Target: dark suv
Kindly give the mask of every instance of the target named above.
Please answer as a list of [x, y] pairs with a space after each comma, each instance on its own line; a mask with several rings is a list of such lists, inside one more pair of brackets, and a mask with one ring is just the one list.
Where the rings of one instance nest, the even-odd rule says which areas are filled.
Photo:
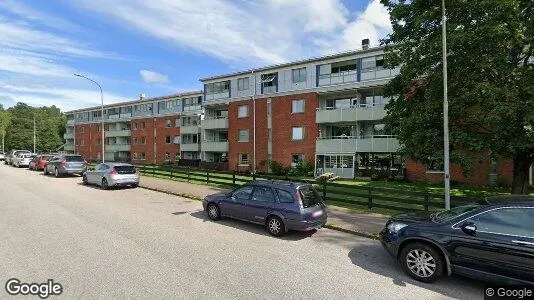
[[422, 212], [404, 214], [393, 217], [389, 220], [380, 235], [380, 239], [385, 249], [397, 259], [406, 273], [417, 280], [424, 282], [433, 282], [443, 275], [455, 273], [481, 280], [503, 284], [534, 284], [534, 198], [526, 196], [516, 196], [508, 195], [488, 198], [478, 203], [455, 207], [450, 210], [431, 214]]
[[209, 218], [213, 220], [218, 220], [222, 217], [228, 217], [264, 225], [271, 235], [280, 236], [290, 230], [307, 231], [321, 228], [326, 224], [327, 218], [326, 207], [321, 197], [310, 184], [303, 183], [268, 181], [255, 181], [244, 185], [230, 192], [219, 193], [205, 197], [203, 201], [203, 206]]
[[71, 175], [75, 174], [82, 175], [87, 169], [87, 163], [84, 158], [80, 155], [59, 155], [53, 157], [47, 161], [44, 167], [43, 171], [44, 175], [53, 174], [57, 177], [64, 175]]

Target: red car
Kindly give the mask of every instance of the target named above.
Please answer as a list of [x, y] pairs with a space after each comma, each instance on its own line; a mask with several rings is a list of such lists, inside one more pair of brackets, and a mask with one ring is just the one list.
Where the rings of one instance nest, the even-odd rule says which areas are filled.
[[52, 155], [38, 155], [30, 161], [29, 166], [28, 168], [31, 170], [43, 170], [48, 160], [54, 156]]

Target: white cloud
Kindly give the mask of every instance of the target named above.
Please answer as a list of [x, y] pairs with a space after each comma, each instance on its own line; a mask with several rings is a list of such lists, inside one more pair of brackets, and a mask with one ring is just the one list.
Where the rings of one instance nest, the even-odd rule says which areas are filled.
[[152, 71], [142, 69], [139, 73], [142, 79], [145, 83], [152, 84], [167, 84], [169, 83], [169, 79], [167, 75], [162, 74]]
[[77, 25], [65, 20], [42, 12], [34, 9], [24, 4], [19, 1], [9, 0], [2, 0], [0, 3], [0, 9], [19, 16], [25, 19], [30, 21], [37, 22], [45, 26], [66, 31], [80, 31], [81, 27]]
[[[137, 0], [81, 0], [76, 3], [76, 7], [102, 15], [102, 20], [135, 30], [151, 37], [215, 57], [233, 66], [246, 67], [275, 63], [323, 54], [333, 51], [348, 50], [361, 47], [361, 39], [370, 38], [373, 45], [378, 44], [378, 40], [386, 35], [390, 29], [388, 13], [378, 0], [372, 0], [364, 11], [350, 14], [347, 8], [338, 0], [270, 0], [233, 2], [221, 0], [153, 0], [149, 1]], [[111, 6], [115, 9], [106, 9]]]

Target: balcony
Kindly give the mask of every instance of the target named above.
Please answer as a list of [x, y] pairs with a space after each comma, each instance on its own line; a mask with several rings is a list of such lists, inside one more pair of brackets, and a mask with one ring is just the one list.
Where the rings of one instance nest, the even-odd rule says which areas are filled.
[[182, 143], [180, 146], [180, 151], [195, 152], [199, 152], [200, 150], [200, 144], [196, 143], [185, 143], [187, 144]]
[[342, 138], [340, 137], [333, 137], [318, 139], [316, 142], [316, 154], [335, 154], [363, 152], [382, 152], [386, 153], [398, 151], [400, 146], [398, 141], [394, 136], [384, 135], [377, 135], [360, 138], [347, 136]]
[[110, 130], [105, 132], [105, 137], [130, 137], [131, 135], [131, 131], [127, 129], [123, 129], [125, 130]]
[[105, 151], [108, 152], [129, 151], [131, 150], [131, 145], [129, 144], [108, 144], [106, 145], [105, 146]]
[[230, 93], [228, 89], [227, 91], [223, 91], [219, 93], [206, 93], [206, 95], [204, 101], [215, 101], [221, 99], [225, 99], [230, 97]]
[[190, 126], [181, 126], [180, 129], [180, 134], [198, 134], [200, 131], [200, 127], [197, 125], [194, 125]]
[[71, 120], [67, 120], [66, 124], [68, 125], [66, 126], [74, 126], [74, 121], [75, 123], [74, 119], [69, 119]]
[[201, 125], [203, 129], [227, 129], [228, 127], [228, 118], [212, 118], [208, 119], [205, 119], [201, 121]]
[[73, 133], [64, 133], [63, 138], [66, 140], [71, 139], [75, 138], [74, 137]]
[[64, 150], [67, 151], [74, 151], [74, 144], [65, 144], [64, 146]]
[[211, 152], [228, 152], [228, 142], [226, 141], [206, 141], [201, 144], [201, 147], [202, 151]]
[[107, 116], [107, 119], [119, 119], [120, 117], [120, 115], [118, 114], [111, 114]]
[[334, 85], [353, 82], [357, 82], [357, 72], [355, 71], [344, 71], [346, 72], [337, 73], [333, 73], [329, 74], [319, 75], [318, 85], [321, 86]]
[[401, 69], [392, 69], [377, 68], [373, 69], [363, 70], [361, 72], [361, 76], [360, 80], [363, 81], [377, 79], [393, 77], [399, 74], [400, 70]]
[[316, 114], [316, 123], [326, 123], [349, 122], [366, 121], [375, 120], [379, 120], [385, 117], [386, 113], [384, 106], [371, 106], [367, 107], [363, 106], [363, 107], [332, 108], [318, 108]]

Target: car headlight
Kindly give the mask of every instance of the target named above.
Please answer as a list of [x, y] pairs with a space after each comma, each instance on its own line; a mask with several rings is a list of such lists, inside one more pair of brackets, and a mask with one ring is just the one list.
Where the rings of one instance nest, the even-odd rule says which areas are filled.
[[397, 233], [398, 232], [405, 227], [409, 226], [406, 224], [395, 222], [391, 222], [387, 227], [388, 231], [393, 233]]

